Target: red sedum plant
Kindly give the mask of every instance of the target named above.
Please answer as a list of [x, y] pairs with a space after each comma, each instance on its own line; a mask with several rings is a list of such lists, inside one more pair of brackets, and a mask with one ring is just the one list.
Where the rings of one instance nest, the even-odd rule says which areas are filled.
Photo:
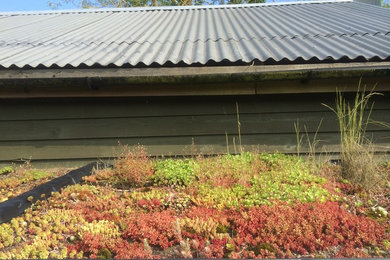
[[130, 239], [135, 241], [142, 242], [146, 238], [150, 245], [158, 246], [162, 249], [166, 249], [171, 246], [178, 242], [174, 230], [174, 224], [176, 217], [174, 211], [170, 210], [166, 210], [161, 212], [139, 213], [129, 216], [127, 220], [127, 226], [124, 231], [122, 237], [126, 239]]
[[338, 247], [341, 249], [335, 256], [341, 256], [342, 252], [354, 249], [359, 249], [369, 246], [376, 246], [380, 245], [385, 237], [385, 227], [373, 220], [366, 217], [353, 215], [340, 207], [336, 202], [327, 202], [325, 203], [300, 204], [292, 207], [282, 203], [273, 207], [265, 206], [255, 207], [233, 218], [233, 228], [237, 231], [237, 235], [234, 239], [236, 245], [243, 249], [246, 253], [242, 254], [243, 257], [254, 255], [258, 257], [293, 257], [297, 255], [308, 255], [323, 251], [329, 248]]

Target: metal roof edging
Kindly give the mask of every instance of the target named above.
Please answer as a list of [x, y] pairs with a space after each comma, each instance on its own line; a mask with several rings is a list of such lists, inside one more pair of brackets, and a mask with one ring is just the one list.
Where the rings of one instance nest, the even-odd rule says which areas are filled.
[[245, 4], [210, 5], [188, 6], [169, 6], [147, 7], [140, 7], [118, 8], [104, 8], [82, 9], [51, 10], [33, 11], [22, 11], [0, 12], [0, 16], [27, 15], [57, 14], [80, 13], [90, 13], [113, 12], [127, 12], [148, 11], [171, 10], [181, 10], [204, 9], [218, 9], [241, 8], [245, 8], [275, 6], [299, 5], [310, 4], [338, 3], [354, 2], [354, 0], [309, 0], [307, 1], [302, 1], [280, 2], [267, 3]]
[[[237, 78], [241, 81], [287, 80], [302, 79], [309, 79], [341, 78], [367, 76], [373, 76], [390, 77], [390, 62], [371, 62], [373, 63], [339, 64], [328, 64], [294, 65], [254, 66], [203, 67], [171, 68], [133, 68], [129, 69], [123, 68], [77, 69], [26, 70], [0, 70], [0, 87], [15, 86], [22, 82], [32, 85], [37, 85], [41, 84], [50, 85], [51, 82], [73, 82], [77, 81], [84, 82], [97, 81], [103, 85], [105, 81], [108, 84], [164, 84], [168, 83], [173, 84], [190, 83], [194, 80], [199, 83], [226, 82]], [[52, 85], [60, 87], [61, 83]]]

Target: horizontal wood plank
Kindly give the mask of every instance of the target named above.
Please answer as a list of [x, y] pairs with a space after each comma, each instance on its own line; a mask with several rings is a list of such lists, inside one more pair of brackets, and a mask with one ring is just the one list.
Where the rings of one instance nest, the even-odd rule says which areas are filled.
[[[86, 119], [51, 120], [21, 121], [13, 121], [8, 123], [4, 120], [0, 125], [0, 141], [35, 140], [60, 140], [110, 138], [117, 138], [136, 137], [140, 138], [155, 137], [182, 136], [190, 136], [227, 134], [238, 134], [238, 128], [237, 115], [224, 115], [183, 116], [165, 117], [108, 118], [102, 119], [98, 118]], [[285, 113], [251, 114], [244, 114], [239, 116], [241, 133], [246, 134], [295, 133], [294, 124], [298, 123], [302, 132], [314, 133], [318, 130], [321, 132], [335, 132], [339, 131], [337, 117], [331, 111], [325, 112]], [[390, 124], [390, 110], [380, 110], [374, 112], [370, 118]], [[370, 130], [382, 131], [387, 129], [379, 125], [369, 125]]]
[[[104, 118], [133, 117], [143, 117], [197, 115], [215, 115], [236, 114], [236, 102], [238, 105], [240, 114], [255, 114], [289, 112], [309, 112], [330, 111], [322, 103], [334, 106], [335, 102], [335, 94], [296, 95], [247, 96], [221, 97], [205, 97], [197, 98], [191, 97], [137, 98], [120, 98], [98, 99], [74, 99], [0, 100], [0, 121], [36, 120], [45, 119], [71, 119]], [[390, 92], [385, 92], [383, 96], [374, 96], [375, 110], [390, 109]], [[353, 94], [348, 96], [352, 98]]]
[[[12, 141], [0, 143], [0, 161], [20, 161], [20, 159], [47, 160], [109, 158], [113, 158], [123, 151], [123, 145], [135, 146], [139, 144], [145, 146], [151, 155], [158, 156], [189, 155], [195, 153], [209, 154], [222, 153], [239, 151], [239, 137], [236, 135], [228, 135], [228, 146], [225, 135], [215, 135], [217, 136], [169, 137], [130, 138], [92, 139], [68, 140], [40, 141]], [[248, 151], [255, 150], [261, 152], [273, 152], [278, 151], [284, 153], [297, 153], [297, 143], [295, 134], [272, 134], [264, 135], [259, 134], [255, 135], [241, 135], [243, 148]], [[331, 133], [321, 133], [316, 137], [319, 142], [318, 151], [328, 153], [339, 152], [339, 135]], [[390, 137], [388, 132], [375, 132], [372, 139], [377, 144], [376, 151], [390, 151]], [[308, 151], [305, 139], [302, 144], [301, 152]], [[309, 136], [312, 141], [314, 135], [311, 133]]]
[[104, 80], [98, 77], [89, 79], [85, 78], [73, 79], [39, 79], [35, 80], [29, 79], [5, 79], [0, 81], [0, 98], [13, 98], [17, 99], [32, 98], [49, 98], [106, 97], [132, 97], [203, 96], [216, 96], [288, 94], [327, 93], [334, 93], [337, 89], [347, 92], [355, 92], [360, 81], [369, 88], [376, 86], [377, 91], [390, 91], [390, 84], [387, 71], [379, 71], [376, 75], [367, 76], [373, 71], [358, 72], [353, 70], [348, 72], [344, 71], [332, 72], [333, 78], [326, 72], [320, 77], [314, 73], [309, 71], [290, 74], [282, 74], [277, 77], [274, 73], [266, 74], [258, 74], [232, 75], [226, 74], [215, 76], [178, 78], [168, 77], [161, 81], [157, 78], [151, 81], [147, 78], [129, 78], [119, 79], [111, 78]]
[[[338, 122], [335, 115], [321, 103], [333, 106], [335, 101], [335, 93], [327, 94], [307, 94], [211, 97], [150, 97], [144, 98], [64, 99], [8, 100], [0, 99], [0, 163], [19, 162], [30, 158], [43, 164], [50, 161], [54, 162], [80, 163], [101, 158], [105, 160], [117, 156], [121, 149], [119, 143], [133, 146], [139, 144], [146, 146], [149, 152], [155, 156], [189, 155], [193, 153], [213, 154], [230, 152], [234, 153], [239, 150], [239, 145], [236, 102], [238, 105], [243, 147], [247, 150], [255, 149], [268, 152], [297, 153], [297, 138], [293, 123], [299, 122], [301, 136], [307, 131], [311, 139], [319, 126], [319, 151], [331, 154], [339, 152]], [[372, 119], [390, 124], [390, 92], [385, 92], [383, 96], [376, 96]], [[369, 135], [373, 134], [373, 140], [378, 146], [377, 151], [390, 152], [390, 129], [372, 124], [369, 128]], [[300, 152], [308, 152], [304, 143]], [[352, 92], [348, 97], [353, 98]], [[226, 133], [228, 138], [227, 146]]]

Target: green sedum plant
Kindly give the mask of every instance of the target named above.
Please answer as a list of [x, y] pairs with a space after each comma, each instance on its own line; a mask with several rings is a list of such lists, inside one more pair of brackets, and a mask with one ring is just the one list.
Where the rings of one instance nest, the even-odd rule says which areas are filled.
[[195, 197], [195, 203], [203, 205], [213, 206], [220, 209], [225, 208], [230, 208], [251, 207], [261, 205], [270, 205], [275, 201], [285, 201], [289, 203], [300, 202], [310, 202], [319, 201], [323, 202], [329, 199], [336, 199], [336, 197], [330, 194], [328, 190], [322, 187], [326, 180], [317, 176], [310, 174], [307, 163], [303, 160], [297, 157], [290, 157], [282, 155], [270, 156], [272, 155], [264, 155], [270, 166], [270, 171], [254, 175], [249, 181], [250, 185], [248, 186], [237, 184], [231, 187], [214, 186], [209, 182], [203, 183], [199, 183], [197, 193]]
[[11, 166], [7, 166], [0, 169], [0, 175], [3, 175], [14, 172], [16, 170]]
[[29, 181], [30, 180], [38, 180], [46, 178], [51, 177], [53, 174], [49, 172], [38, 170], [30, 170], [32, 171], [28, 171], [25, 176], [25, 182]]
[[12, 166], [6, 167], [0, 170], [0, 175], [3, 175], [0, 181], [0, 203], [29, 190], [34, 187], [58, 175], [58, 174], [52, 172], [39, 170], [35, 169], [21, 170], [15, 170]]
[[195, 175], [194, 170], [197, 166], [196, 162], [192, 160], [178, 160], [169, 159], [163, 160], [156, 161], [154, 165], [155, 171], [154, 175], [152, 175], [150, 179], [154, 185], [161, 186], [189, 186], [195, 179]]
[[197, 161], [198, 161], [199, 166], [196, 170], [196, 175], [200, 182], [205, 182], [210, 181], [213, 186], [218, 186], [231, 187], [236, 184], [247, 185], [250, 178], [255, 175], [269, 170], [267, 165], [258, 154], [244, 152], [239, 155], [225, 155], [212, 158], [203, 158], [199, 157]]

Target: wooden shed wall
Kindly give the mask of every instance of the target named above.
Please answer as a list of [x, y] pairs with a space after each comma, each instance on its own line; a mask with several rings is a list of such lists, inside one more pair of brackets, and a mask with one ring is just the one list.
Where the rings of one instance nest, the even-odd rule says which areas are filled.
[[[234, 140], [238, 151], [239, 147], [237, 109], [238, 105], [242, 145], [246, 150], [257, 149], [261, 151], [291, 153], [297, 153], [297, 139], [294, 123], [300, 122], [301, 134], [305, 134], [305, 127], [311, 138], [319, 126], [318, 140], [320, 140], [318, 152], [323, 151], [330, 154], [339, 152], [338, 144], [339, 139], [337, 119], [333, 113], [320, 103], [325, 103], [333, 106], [335, 102], [335, 94], [291, 94], [281, 95], [225, 96], [130, 98], [40, 99], [0, 100], [0, 164], [7, 164], [28, 159], [47, 166], [60, 165], [80, 165], [97, 158], [106, 159], [113, 158], [121, 149], [120, 145], [145, 145], [151, 155], [187, 155], [197, 151], [206, 154], [234, 152]], [[384, 96], [376, 97], [372, 119], [390, 123], [390, 92], [386, 92]], [[379, 146], [378, 151], [390, 151], [390, 129], [375, 125], [370, 125], [368, 133]], [[303, 142], [302, 152], [307, 150]]]

